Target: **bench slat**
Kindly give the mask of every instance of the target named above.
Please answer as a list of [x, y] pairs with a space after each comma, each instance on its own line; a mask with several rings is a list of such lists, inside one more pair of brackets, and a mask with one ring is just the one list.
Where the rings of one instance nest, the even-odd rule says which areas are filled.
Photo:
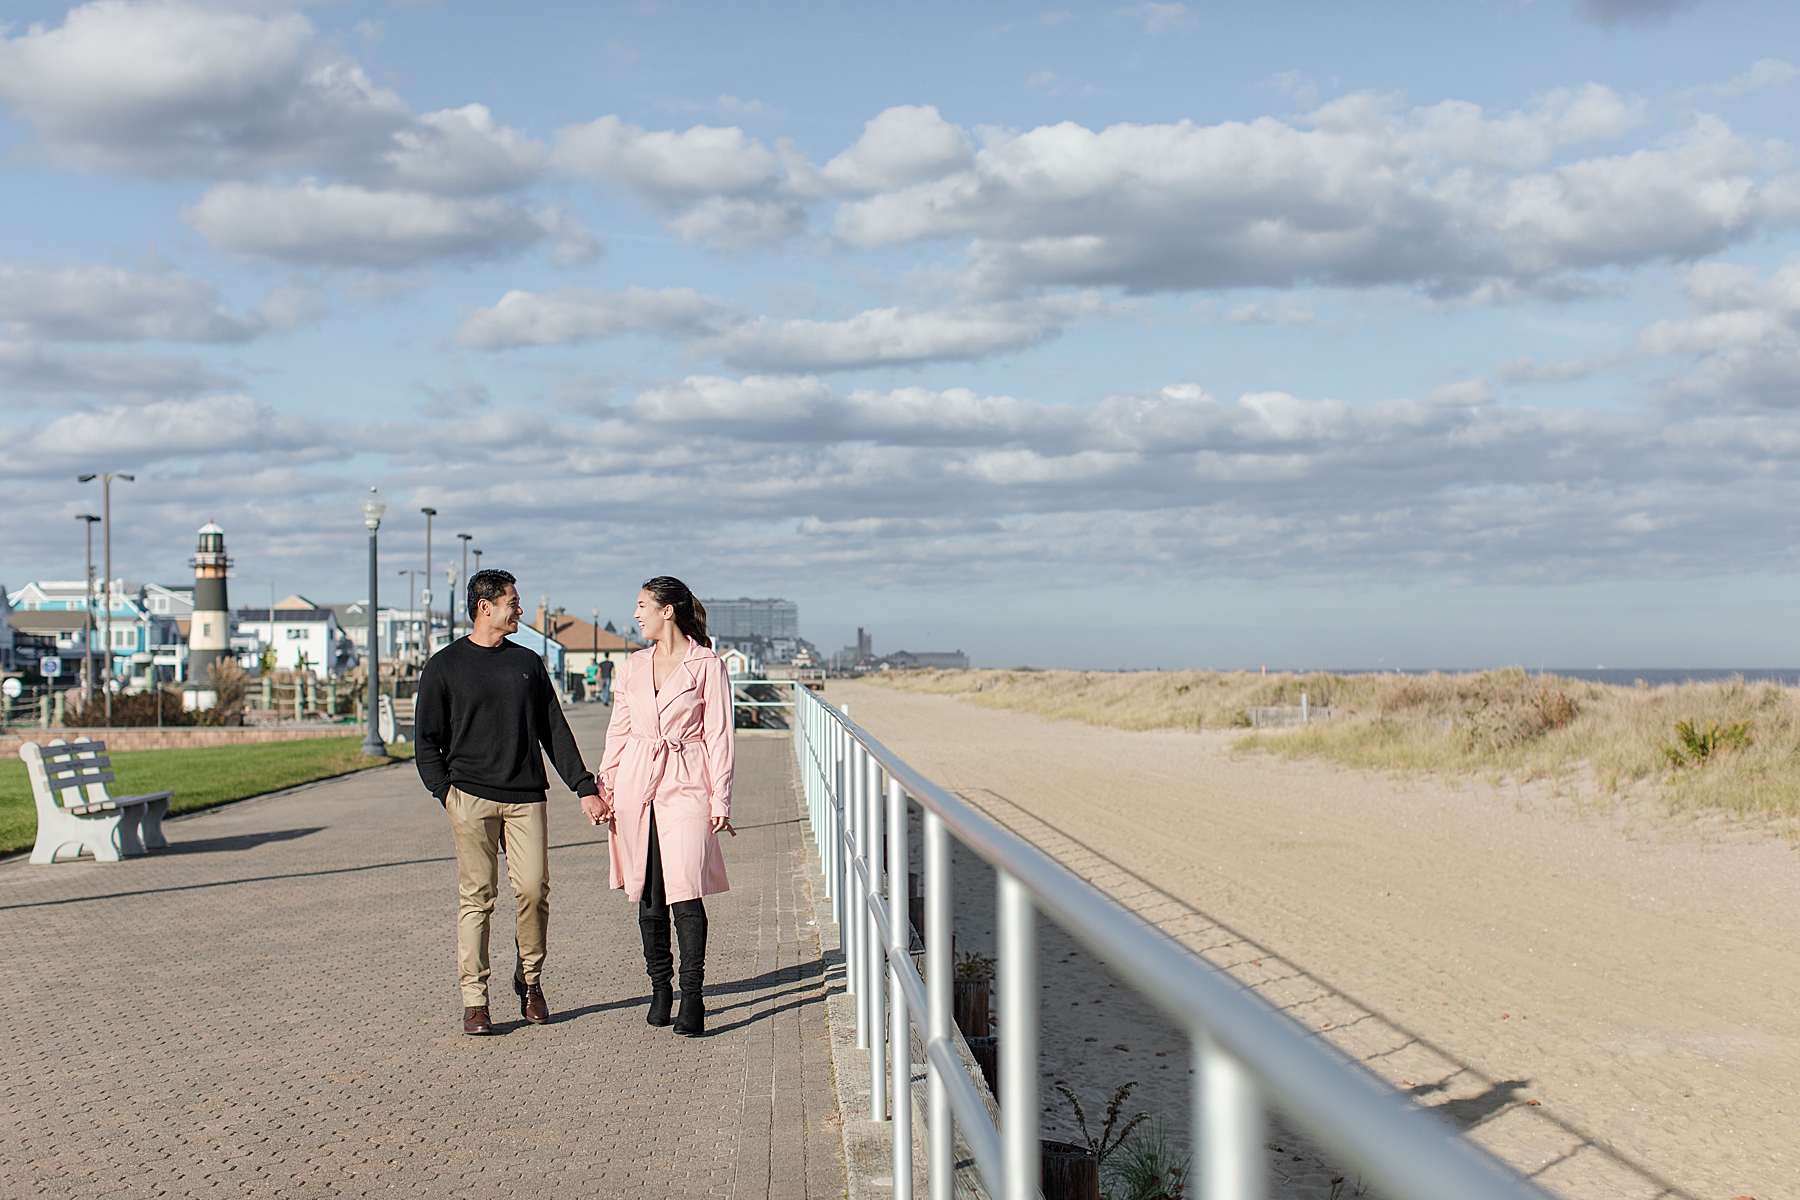
[[38, 743], [45, 757], [65, 754], [104, 750], [107, 743], [101, 738], [71, 742], [47, 743]]
[[97, 771], [68, 776], [49, 776], [49, 783], [52, 790], [64, 790], [75, 787], [114, 782], [116, 776], [110, 771]]
[[46, 763], [45, 768], [48, 774], [66, 773], [72, 771], [82, 771], [106, 769], [111, 766], [110, 758], [106, 756], [100, 756], [95, 758], [74, 760], [57, 763]]

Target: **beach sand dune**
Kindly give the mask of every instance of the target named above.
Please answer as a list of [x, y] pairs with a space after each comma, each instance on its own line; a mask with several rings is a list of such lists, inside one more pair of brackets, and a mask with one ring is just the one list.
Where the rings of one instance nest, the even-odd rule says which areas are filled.
[[[1497, 1155], [1566, 1197], [1782, 1197], [1800, 1193], [1800, 1005], [1800, 856], [1776, 839], [1710, 840], [1694, 829], [1574, 811], [1566, 801], [1469, 782], [1397, 781], [1319, 764], [1231, 754], [1231, 733], [1120, 732], [854, 683], [832, 683], [829, 698], [909, 761], [1248, 984], [1302, 1025], [1453, 1121]], [[1131, 1105], [1185, 1123], [1188, 1062], [1182, 1038], [1087, 953], [1053, 930], [1043, 944], [1047, 1127], [1071, 1128], [1051, 1084], [1066, 1078], [1093, 1115], [1117, 1083], [1141, 1081]], [[1269, 1139], [1277, 1195], [1326, 1196], [1336, 1168], [1276, 1123]], [[991, 946], [991, 877], [959, 853], [958, 945], [977, 950]]]

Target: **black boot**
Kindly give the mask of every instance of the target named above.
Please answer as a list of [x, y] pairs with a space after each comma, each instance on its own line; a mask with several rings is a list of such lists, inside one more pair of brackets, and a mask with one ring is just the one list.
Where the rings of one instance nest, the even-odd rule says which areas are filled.
[[646, 1020], [648, 1025], [660, 1027], [670, 1025], [673, 1000], [671, 982], [674, 970], [674, 960], [671, 945], [670, 920], [666, 912], [658, 916], [639, 916], [647, 972], [652, 988], [652, 997]]
[[692, 900], [671, 905], [675, 933], [680, 945], [680, 973], [681, 1005], [673, 1027], [675, 1033], [692, 1036], [705, 1033], [703, 993], [708, 922], [702, 900]]

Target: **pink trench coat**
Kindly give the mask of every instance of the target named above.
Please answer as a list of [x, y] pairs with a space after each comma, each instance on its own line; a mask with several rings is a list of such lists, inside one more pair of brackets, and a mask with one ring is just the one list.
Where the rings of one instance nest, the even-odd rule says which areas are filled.
[[640, 900], [645, 884], [652, 803], [654, 807], [667, 901], [674, 903], [728, 890], [729, 885], [717, 835], [709, 827], [710, 815], [729, 816], [734, 765], [734, 739], [730, 681], [723, 663], [714, 651], [691, 641], [689, 651], [657, 692], [653, 684], [652, 647], [631, 654], [618, 681], [598, 781], [601, 797], [611, 804], [614, 816], [610, 837], [611, 887], [625, 889], [631, 902]]

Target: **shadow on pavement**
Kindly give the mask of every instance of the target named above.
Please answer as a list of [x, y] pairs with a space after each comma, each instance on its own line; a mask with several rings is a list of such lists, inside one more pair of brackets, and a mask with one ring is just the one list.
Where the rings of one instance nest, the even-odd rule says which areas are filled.
[[295, 840], [321, 831], [326, 827], [307, 827], [293, 829], [170, 842], [167, 848], [154, 852], [159, 855], [182, 855], [238, 851], [252, 849], [262, 844]]

